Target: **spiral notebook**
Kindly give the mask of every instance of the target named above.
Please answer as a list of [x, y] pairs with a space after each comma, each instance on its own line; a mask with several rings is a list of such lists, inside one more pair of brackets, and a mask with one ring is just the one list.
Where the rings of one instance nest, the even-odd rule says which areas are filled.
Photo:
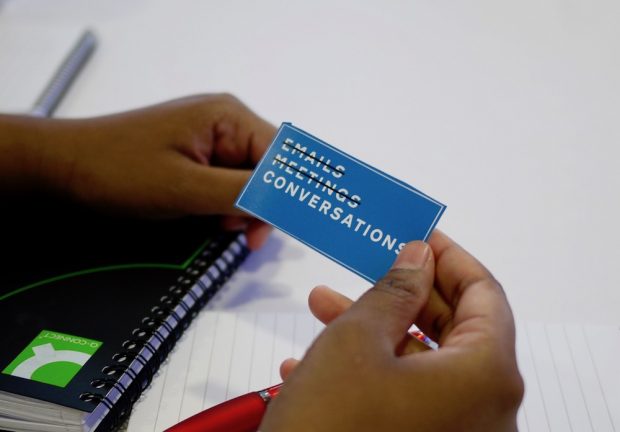
[[165, 221], [143, 220], [107, 216], [55, 199], [42, 197], [3, 200], [2, 229], [3, 262], [0, 286], [0, 328], [3, 334], [0, 355], [0, 429], [19, 431], [107, 431], [116, 429], [126, 418], [132, 407], [199, 310], [208, 302], [248, 253], [242, 233], [221, 232], [213, 218], [196, 217]]

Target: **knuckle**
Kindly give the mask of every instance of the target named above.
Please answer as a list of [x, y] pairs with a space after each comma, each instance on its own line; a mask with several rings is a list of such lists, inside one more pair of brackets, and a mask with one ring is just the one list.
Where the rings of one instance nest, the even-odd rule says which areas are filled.
[[508, 390], [505, 395], [505, 398], [511, 407], [519, 407], [524, 397], [525, 390], [525, 386], [524, 381], [520, 373], [516, 372], [512, 378]]
[[494, 284], [495, 284], [496, 288], [499, 292], [501, 292], [504, 297], [507, 297], [506, 292], [504, 288], [502, 283], [494, 277], [491, 278], [491, 279]]
[[501, 387], [499, 384], [501, 380], [497, 380], [498, 387], [496, 390], [496, 399], [500, 405], [505, 410], [513, 410], [520, 406], [524, 396], [525, 387], [523, 379], [516, 367], [508, 371], [504, 371], [503, 378], [501, 381]]
[[475, 286], [481, 289], [483, 289], [490, 294], [497, 293], [501, 293], [506, 299], [506, 296], [501, 284], [492, 275], [488, 274], [489, 275], [476, 275], [475, 277], [467, 278], [461, 280], [449, 301], [453, 309], [457, 309], [463, 295], [470, 288]]
[[221, 102], [226, 104], [235, 105], [240, 105], [241, 103], [240, 101], [237, 97], [230, 93], [224, 92], [225, 93], [220, 93], [216, 95], [217, 99]]
[[509, 411], [518, 408], [523, 400], [525, 389], [524, 381], [520, 373], [515, 360], [514, 351], [511, 355], [506, 352], [492, 354], [490, 351], [487, 355], [488, 374], [491, 379], [491, 390], [494, 395], [494, 399], [502, 411]]

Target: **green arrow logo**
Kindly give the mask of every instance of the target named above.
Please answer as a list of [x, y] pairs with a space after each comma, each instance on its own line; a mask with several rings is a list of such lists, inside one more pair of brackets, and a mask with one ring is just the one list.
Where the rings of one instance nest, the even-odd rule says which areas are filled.
[[61, 387], [65, 387], [102, 344], [102, 342], [58, 332], [47, 330], [43, 330], [2, 372], [6, 374], [36, 381]]

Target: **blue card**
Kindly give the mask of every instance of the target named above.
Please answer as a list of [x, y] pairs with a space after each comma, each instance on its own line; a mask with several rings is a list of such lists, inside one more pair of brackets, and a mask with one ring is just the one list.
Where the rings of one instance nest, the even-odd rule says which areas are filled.
[[427, 239], [444, 211], [445, 206], [414, 188], [352, 157], [289, 123], [283, 123], [270, 146], [237, 199], [236, 206], [283, 231], [373, 283], [383, 276], [391, 266], [398, 253], [408, 241]]

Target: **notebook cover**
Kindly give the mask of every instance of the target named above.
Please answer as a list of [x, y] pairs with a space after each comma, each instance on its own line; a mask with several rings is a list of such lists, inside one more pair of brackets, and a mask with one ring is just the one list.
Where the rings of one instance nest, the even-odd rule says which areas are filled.
[[[3, 334], [0, 357], [0, 390], [47, 401], [89, 412], [97, 405], [79, 400], [79, 394], [95, 391], [90, 383], [94, 378], [103, 377], [102, 368], [112, 363], [112, 356], [120, 350], [122, 342], [130, 337], [133, 329], [139, 327], [141, 320], [184, 272], [191, 262], [217, 234], [217, 221], [203, 217], [191, 217], [174, 220], [142, 220], [103, 215], [56, 198], [33, 196], [6, 200], [2, 217], [2, 273], [0, 277], [0, 328]], [[62, 338], [68, 335], [83, 339], [77, 343], [100, 345], [65, 387], [7, 374], [7, 368], [43, 331], [48, 331], [48, 337]], [[228, 241], [236, 236], [228, 234]]]

